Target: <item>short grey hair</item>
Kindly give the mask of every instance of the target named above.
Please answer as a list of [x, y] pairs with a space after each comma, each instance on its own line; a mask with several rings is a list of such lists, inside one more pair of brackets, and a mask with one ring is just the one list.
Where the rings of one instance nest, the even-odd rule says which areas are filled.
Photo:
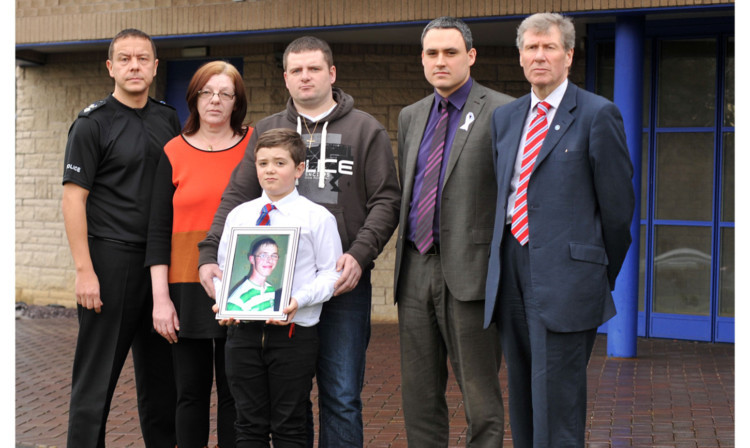
[[467, 52], [472, 48], [473, 42], [471, 31], [464, 21], [458, 18], [443, 16], [433, 20], [426, 25], [421, 36], [421, 43], [424, 48], [424, 40], [428, 31], [432, 29], [455, 29], [459, 31], [463, 38]]
[[551, 26], [556, 26], [560, 30], [565, 52], [575, 47], [575, 29], [571, 18], [555, 13], [538, 13], [530, 16], [523, 20], [517, 30], [517, 34], [516, 45], [520, 51], [523, 47], [523, 36], [527, 30], [536, 33], [540, 33], [544, 34], [549, 32]]

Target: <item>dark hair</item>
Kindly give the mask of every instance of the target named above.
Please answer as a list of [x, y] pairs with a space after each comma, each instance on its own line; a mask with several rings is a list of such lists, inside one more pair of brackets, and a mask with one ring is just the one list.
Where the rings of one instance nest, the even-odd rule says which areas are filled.
[[276, 246], [278, 251], [278, 246], [277, 242], [273, 239], [269, 237], [265, 237], [255, 241], [248, 252], [248, 258], [255, 255], [258, 250], [259, 250], [261, 246], [266, 245], [271, 245]]
[[200, 117], [197, 107], [198, 97], [198, 93], [208, 82], [212, 76], [223, 74], [229, 76], [234, 85], [234, 89], [235, 99], [233, 109], [230, 119], [230, 126], [234, 133], [239, 135], [243, 133], [243, 124], [247, 110], [247, 104], [248, 102], [242, 77], [239, 72], [232, 64], [220, 60], [206, 63], [201, 66], [192, 77], [186, 92], [186, 100], [190, 114], [184, 125], [183, 132], [186, 135], [193, 135], [200, 129]]
[[262, 148], [267, 148], [280, 147], [288, 151], [295, 165], [296, 166], [305, 161], [305, 146], [300, 135], [294, 130], [286, 128], [276, 128], [263, 132], [258, 139], [254, 151], [255, 155]]
[[471, 31], [467, 25], [460, 19], [452, 17], [444, 16], [435, 19], [428, 23], [423, 30], [421, 37], [421, 43], [424, 47], [424, 39], [428, 31], [432, 29], [456, 29], [461, 33], [466, 47], [467, 52], [473, 47], [473, 40]]
[[287, 58], [290, 53], [299, 53], [317, 51], [321, 51], [329, 68], [333, 65], [333, 55], [330, 47], [327, 42], [313, 36], [303, 36], [293, 41], [287, 46], [283, 55], [283, 67], [285, 71], [287, 67]]
[[112, 61], [114, 49], [114, 44], [119, 40], [125, 38], [131, 37], [135, 37], [145, 39], [149, 41], [151, 45], [153, 53], [154, 59], [157, 59], [157, 53], [155, 44], [150, 36], [144, 32], [140, 30], [132, 28], [128, 28], [123, 30], [116, 34], [110, 43], [108, 54], [108, 59]]

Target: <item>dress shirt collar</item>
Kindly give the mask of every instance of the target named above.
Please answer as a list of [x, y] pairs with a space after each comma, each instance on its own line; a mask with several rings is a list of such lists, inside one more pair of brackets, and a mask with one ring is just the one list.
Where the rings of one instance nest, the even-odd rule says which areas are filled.
[[554, 91], [543, 100], [541, 100], [537, 97], [532, 88], [531, 93], [531, 101], [529, 113], [530, 115], [535, 113], [535, 109], [537, 105], [540, 101], [544, 101], [551, 105], [551, 108], [558, 109], [562, 100], [568, 85], [568, 79], [566, 78]]
[[263, 204], [269, 203], [269, 202], [276, 206], [276, 209], [283, 214], [288, 214], [288, 209], [293, 202], [300, 196], [296, 188], [294, 190], [280, 200], [275, 202], [270, 200], [265, 191], [264, 190], [261, 196]]
[[[451, 105], [457, 110], [462, 110], [467, 100], [473, 84], [473, 79], [469, 78], [465, 84], [446, 98]], [[437, 113], [438, 106], [443, 97], [435, 90], [434, 94], [435, 96], [435, 100], [433, 104], [433, 113]]]

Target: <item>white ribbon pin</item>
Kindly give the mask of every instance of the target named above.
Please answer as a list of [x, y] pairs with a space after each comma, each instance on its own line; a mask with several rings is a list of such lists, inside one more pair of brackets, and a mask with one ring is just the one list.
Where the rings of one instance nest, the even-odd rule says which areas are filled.
[[468, 131], [469, 129], [470, 124], [474, 121], [475, 121], [475, 117], [473, 113], [469, 112], [466, 117], [464, 124], [460, 127], [461, 130]]

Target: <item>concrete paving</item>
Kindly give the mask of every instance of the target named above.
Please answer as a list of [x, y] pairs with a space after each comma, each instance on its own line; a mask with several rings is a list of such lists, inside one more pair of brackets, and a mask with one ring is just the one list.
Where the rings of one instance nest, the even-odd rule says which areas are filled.
[[[587, 440], [587, 448], [622, 447], [684, 448], [734, 447], [735, 408], [734, 389], [734, 345], [651, 339], [638, 339], [638, 359], [606, 359], [606, 336], [599, 335], [588, 370], [589, 386]], [[16, 448], [65, 448], [72, 362], [78, 323], [73, 318], [16, 319], [16, 392]], [[366, 447], [407, 447], [401, 406], [398, 329], [396, 324], [374, 324], [367, 362], [366, 383], [363, 392]], [[107, 447], [143, 447], [137, 416], [132, 362], [128, 359], [116, 390], [107, 429]], [[466, 425], [460, 390], [452, 376], [447, 387], [447, 398], [450, 411], [450, 447], [465, 447]], [[506, 412], [505, 447], [512, 447], [512, 437]], [[215, 399], [212, 406], [212, 433], [209, 446], [215, 446]], [[507, 384], [503, 368], [500, 377], [507, 409]]]

